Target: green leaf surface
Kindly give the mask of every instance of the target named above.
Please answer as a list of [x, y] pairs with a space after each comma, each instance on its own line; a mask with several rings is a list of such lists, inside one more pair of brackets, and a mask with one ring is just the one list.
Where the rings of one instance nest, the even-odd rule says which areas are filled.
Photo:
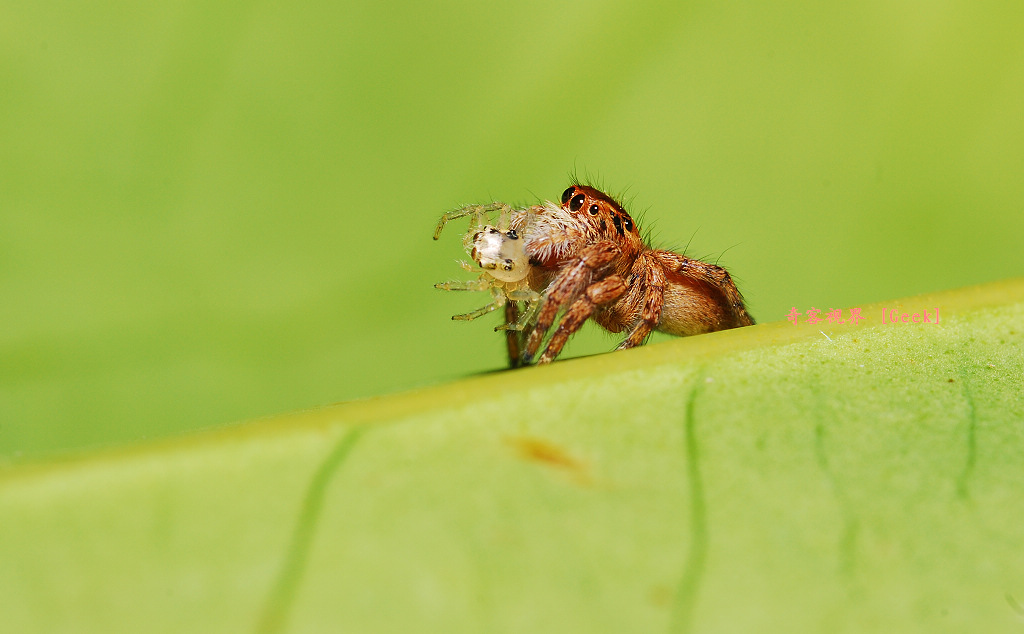
[[[723, 3], [665, 0], [484, 3], [445, 1], [260, 3], [249, 0], [189, 0], [142, 4], [137, 0], [7, 0], [0, 4], [0, 462], [35, 460], [62, 452], [152, 439], [318, 405], [421, 388], [501, 366], [504, 350], [487, 325], [447, 321], [487, 302], [481, 294], [437, 292], [434, 283], [463, 275], [455, 260], [466, 257], [455, 226], [437, 242], [430, 239], [439, 215], [464, 204], [499, 200], [521, 205], [559, 197], [573, 171], [621, 194], [655, 246], [681, 250], [729, 268], [759, 322], [779, 321], [791, 307], [847, 307], [1024, 275], [1024, 36], [1024, 1]], [[574, 336], [561, 358], [607, 352], [620, 342], [594, 326]]]
[[496, 373], [417, 392], [350, 403], [132, 447], [9, 467], [0, 472], [0, 610], [4, 631], [187, 632], [624, 632], [1019, 631], [1024, 617], [1024, 396], [1024, 279], [885, 304], [908, 313], [941, 308], [940, 324], [879, 324], [882, 305], [862, 308], [867, 320], [859, 326], [779, 322], [517, 371]]

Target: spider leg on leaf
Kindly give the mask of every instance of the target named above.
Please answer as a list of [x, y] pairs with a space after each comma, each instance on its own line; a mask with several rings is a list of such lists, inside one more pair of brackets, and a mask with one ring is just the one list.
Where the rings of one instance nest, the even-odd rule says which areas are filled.
[[[582, 294], [600, 270], [614, 260], [621, 252], [620, 246], [610, 240], [602, 240], [583, 249], [575, 260], [563, 267], [562, 272], [553, 280], [544, 293], [536, 324], [528, 336], [522, 362], [528, 364], [537, 352], [544, 337], [554, 322], [559, 311]], [[553, 357], [545, 353], [546, 360], [541, 358], [540, 363], [548, 363]], [[620, 277], [619, 282], [626, 288]]]
[[[513, 325], [518, 323], [522, 317], [520, 313], [518, 302], [510, 301], [505, 304], [505, 323], [507, 351], [510, 369], [514, 369], [521, 366], [521, 342], [522, 336], [520, 331], [511, 327]], [[496, 330], [502, 328], [499, 326]]]
[[[522, 366], [522, 351], [525, 334], [535, 319], [542, 295], [528, 288], [506, 292], [505, 319], [504, 323], [495, 327], [495, 331], [505, 331], [509, 365], [511, 370]], [[521, 303], [525, 304], [525, 308], [520, 307]]]
[[620, 350], [635, 347], [643, 344], [657, 326], [660, 320], [664, 301], [665, 273], [660, 262], [645, 254], [640, 256], [637, 261], [642, 281], [639, 287], [642, 291], [642, 307], [638, 322], [634, 325], [628, 336], [616, 349]]
[[743, 326], [754, 325], [754, 320], [747, 311], [741, 294], [727, 270], [719, 266], [707, 263], [700, 260], [689, 258], [674, 252], [662, 250], [654, 250], [652, 255], [659, 260], [666, 271], [672, 271], [684, 276], [702, 281], [710, 285], [722, 293], [738, 325]]
[[585, 290], [582, 296], [569, 307], [551, 338], [545, 351], [538, 360], [538, 364], [546, 364], [551, 362], [560, 352], [569, 337], [580, 328], [599, 306], [615, 301], [625, 293], [627, 289], [625, 282], [617, 273], [590, 284]]

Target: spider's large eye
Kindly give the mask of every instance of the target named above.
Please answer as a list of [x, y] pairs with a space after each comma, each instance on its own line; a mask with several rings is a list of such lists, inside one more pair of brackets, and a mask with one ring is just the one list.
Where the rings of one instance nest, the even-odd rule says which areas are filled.
[[633, 225], [632, 221], [627, 217], [623, 219], [623, 225], [625, 230], [628, 231], [632, 231]]
[[599, 209], [598, 205], [594, 204], [592, 204], [588, 211], [590, 215], [595, 216], [599, 213]]
[[582, 207], [584, 203], [585, 198], [584, 194], [578, 194], [572, 198], [569, 204], [570, 211], [579, 211]]
[[566, 204], [575, 191], [575, 186], [571, 186], [562, 193], [561, 198], [561, 204], [564, 205]]

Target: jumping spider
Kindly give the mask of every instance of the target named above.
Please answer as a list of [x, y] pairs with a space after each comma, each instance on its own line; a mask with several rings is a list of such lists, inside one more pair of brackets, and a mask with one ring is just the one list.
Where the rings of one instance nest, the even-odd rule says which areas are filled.
[[[471, 205], [446, 214], [439, 221], [433, 238], [437, 241], [447, 222], [470, 215], [472, 223], [463, 238], [463, 246], [478, 268], [464, 261], [458, 262], [465, 271], [481, 273], [477, 279], [468, 281], [449, 281], [435, 284], [435, 288], [446, 290], [491, 291], [492, 302], [469, 313], [454, 315], [452, 320], [472, 320], [503, 307], [505, 308], [505, 323], [494, 330], [506, 330], [510, 362], [513, 367], [518, 367], [520, 334], [528, 325], [539, 305], [541, 294], [530, 287], [528, 278], [532, 268], [519, 232], [529, 223], [526, 210], [516, 210], [501, 202], [488, 205]], [[490, 217], [498, 213], [497, 225], [491, 224]], [[519, 302], [525, 302], [526, 310], [519, 311]], [[510, 228], [514, 221], [518, 229]]]
[[[654, 330], [678, 336], [687, 336], [754, 324], [734, 283], [726, 269], [667, 250], [653, 249], [642, 240], [637, 225], [619, 202], [594, 187], [574, 183], [562, 193], [560, 205], [549, 201], [523, 209], [515, 209], [502, 203], [468, 207], [446, 214], [437, 225], [436, 240], [448, 221], [471, 215], [475, 222], [464, 237], [464, 246], [484, 273], [473, 282], [447, 282], [436, 286], [448, 290], [491, 290], [493, 303], [455, 319], [473, 319], [504, 305], [509, 357], [512, 367], [531, 362], [560, 312], [561, 320], [536, 363], [545, 364], [555, 360], [570, 336], [591, 318], [611, 333], [628, 332], [617, 350], [642, 345]], [[495, 213], [500, 214], [498, 227], [484, 221]], [[526, 302], [525, 310], [520, 312], [518, 302]], [[477, 270], [464, 262], [466, 270]]]

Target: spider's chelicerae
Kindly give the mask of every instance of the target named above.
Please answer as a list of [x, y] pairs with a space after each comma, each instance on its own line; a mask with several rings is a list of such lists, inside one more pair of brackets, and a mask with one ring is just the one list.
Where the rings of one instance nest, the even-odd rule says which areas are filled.
[[[618, 350], [642, 345], [654, 330], [682, 337], [754, 324], [738, 290], [726, 269], [667, 250], [653, 249], [644, 242], [634, 221], [619, 202], [592, 186], [575, 184], [563, 191], [560, 204], [549, 202], [519, 210], [503, 204], [466, 207], [443, 216], [434, 235], [436, 240], [447, 221], [471, 215], [477, 224], [471, 226], [463, 241], [472, 258], [485, 271], [477, 281], [436, 285], [449, 290], [491, 290], [494, 301], [490, 305], [454, 319], [472, 319], [504, 305], [510, 365], [530, 364], [559, 314], [561, 319], [536, 362], [543, 365], [555, 359], [569, 338], [590, 318], [612, 333], [627, 332]], [[499, 227], [484, 222], [488, 213], [500, 213]], [[525, 311], [519, 310], [519, 302], [527, 302]]]

